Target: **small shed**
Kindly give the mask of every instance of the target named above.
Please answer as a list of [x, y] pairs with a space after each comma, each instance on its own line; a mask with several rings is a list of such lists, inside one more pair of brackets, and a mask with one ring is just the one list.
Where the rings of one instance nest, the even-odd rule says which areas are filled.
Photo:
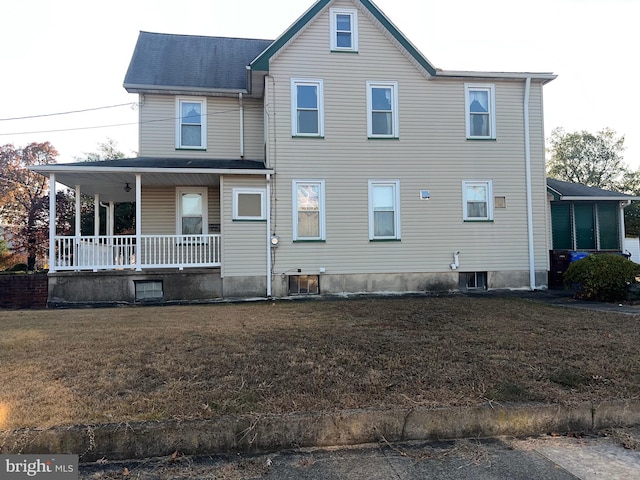
[[624, 208], [631, 204], [631, 200], [640, 200], [640, 197], [564, 181], [547, 178], [547, 190], [550, 203], [552, 242], [552, 248], [550, 252], [550, 263], [549, 286], [562, 286], [562, 276], [572, 259], [578, 258], [588, 253], [623, 253], [625, 233], [624, 222]]

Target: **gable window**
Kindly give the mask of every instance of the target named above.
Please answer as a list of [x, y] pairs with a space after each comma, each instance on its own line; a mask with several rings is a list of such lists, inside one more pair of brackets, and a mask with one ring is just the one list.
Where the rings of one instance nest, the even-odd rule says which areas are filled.
[[266, 219], [266, 212], [265, 195], [266, 193], [264, 189], [238, 188], [233, 188], [233, 221], [260, 221]]
[[205, 227], [207, 224], [207, 187], [179, 187], [176, 193], [176, 210], [177, 214], [176, 227], [178, 235], [202, 235], [206, 233]]
[[326, 237], [325, 232], [324, 193], [324, 180], [293, 180], [293, 237], [294, 241], [324, 241]]
[[463, 181], [463, 219], [466, 221], [493, 221], [492, 181], [487, 181]]
[[336, 8], [330, 10], [331, 20], [331, 51], [337, 51], [358, 52], [357, 14], [357, 10], [353, 9], [340, 9]]
[[324, 137], [323, 91], [323, 80], [291, 79], [292, 129], [292, 136]]
[[397, 93], [398, 87], [398, 82], [375, 82], [367, 81], [367, 112], [368, 138], [398, 138], [398, 97]]
[[468, 139], [496, 139], [495, 99], [495, 89], [494, 85], [465, 84], [466, 125], [466, 134]]
[[206, 99], [200, 98], [182, 98], [178, 97], [176, 101], [176, 149], [206, 149]]
[[369, 240], [400, 240], [399, 181], [394, 181], [369, 181]]

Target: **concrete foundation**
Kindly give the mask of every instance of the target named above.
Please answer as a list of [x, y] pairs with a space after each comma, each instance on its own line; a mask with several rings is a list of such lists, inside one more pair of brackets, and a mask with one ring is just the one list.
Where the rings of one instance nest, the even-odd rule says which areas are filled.
[[[49, 274], [49, 306], [83, 305], [90, 304], [114, 304], [160, 303], [187, 301], [208, 301], [219, 299], [222, 295], [222, 280], [218, 269], [192, 269], [183, 271], [147, 271], [137, 272], [129, 270], [102, 272], [58, 272]], [[162, 298], [136, 300], [136, 282], [151, 281], [161, 282], [162, 288]]]

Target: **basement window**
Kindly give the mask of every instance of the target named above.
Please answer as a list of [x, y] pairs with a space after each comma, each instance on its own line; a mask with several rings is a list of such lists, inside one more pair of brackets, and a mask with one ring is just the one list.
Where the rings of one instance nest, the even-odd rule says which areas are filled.
[[135, 287], [135, 297], [136, 301], [144, 301], [161, 300], [163, 297], [163, 285], [162, 281], [134, 281]]
[[319, 275], [293, 275], [289, 277], [289, 295], [319, 295]]
[[487, 272], [461, 272], [459, 275], [459, 288], [462, 290], [487, 290]]

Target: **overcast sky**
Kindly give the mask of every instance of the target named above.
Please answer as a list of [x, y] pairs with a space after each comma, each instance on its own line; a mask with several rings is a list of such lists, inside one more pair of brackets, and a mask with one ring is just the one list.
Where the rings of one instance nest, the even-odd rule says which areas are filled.
[[[60, 151], [59, 161], [66, 162], [93, 150], [110, 136], [127, 155], [137, 150], [137, 112], [129, 106], [138, 99], [121, 87], [139, 31], [275, 39], [315, 2], [309, 0], [5, 0], [0, 3], [0, 52], [2, 68], [0, 78], [0, 145], [11, 143], [20, 147], [34, 141], [49, 141]], [[374, 0], [378, 6], [436, 67], [449, 70], [523, 71], [552, 72], [560, 76], [545, 87], [545, 124], [547, 137], [555, 126], [569, 131], [586, 130], [595, 132], [608, 126], [626, 137], [625, 161], [634, 168], [640, 167], [640, 110], [631, 96], [639, 90], [635, 84], [640, 68], [640, 0], [539, 0], [532, 2], [497, 0], [472, 1], [468, 0]], [[103, 107], [120, 104], [128, 105], [75, 114], [9, 121], [5, 119]]]

